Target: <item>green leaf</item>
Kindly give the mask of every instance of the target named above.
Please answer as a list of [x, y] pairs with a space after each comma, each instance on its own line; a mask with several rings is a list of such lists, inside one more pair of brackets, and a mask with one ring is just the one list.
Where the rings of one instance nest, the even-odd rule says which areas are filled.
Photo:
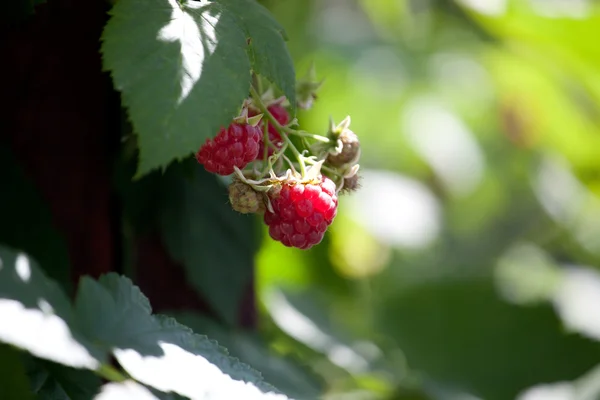
[[140, 384], [131, 380], [116, 383], [116, 382], [105, 384], [94, 400], [113, 400], [117, 399], [138, 400], [186, 400], [189, 398], [170, 393], [163, 393]]
[[276, 21], [268, 10], [254, 0], [222, 0], [222, 4], [235, 15], [250, 41], [248, 51], [254, 70], [278, 86], [286, 96], [294, 110], [296, 106], [296, 89], [294, 64], [285, 42], [287, 38], [284, 28]]
[[523, 389], [540, 382], [549, 382], [574, 379], [596, 365], [600, 352], [597, 344], [575, 335], [567, 335], [561, 328], [560, 323], [549, 306], [535, 306], [524, 308], [508, 304], [499, 299], [491, 279], [473, 279], [461, 281], [430, 282], [399, 290], [391, 297], [386, 299], [379, 311], [378, 331], [394, 338], [405, 354], [408, 363], [411, 367], [424, 372], [434, 380], [459, 386], [482, 398], [493, 400], [513, 398]]
[[71, 368], [54, 363], [27, 356], [25, 357], [27, 372], [32, 390], [36, 395], [36, 399], [85, 400], [92, 398], [97, 393], [101, 383], [100, 378], [90, 371]]
[[[204, 336], [196, 335], [188, 328], [177, 323], [174, 319], [161, 316], [152, 316], [148, 301], [139, 290], [129, 279], [111, 273], [100, 278], [98, 282], [85, 277], [76, 300], [76, 310], [86, 334], [94, 336], [95, 341], [111, 349], [118, 362], [136, 380], [164, 392], [174, 392], [184, 396], [198, 398], [198, 393], [204, 393], [207, 398], [229, 399], [234, 398], [267, 398], [286, 399], [287, 397], [275, 394], [263, 394], [263, 392], [276, 392], [275, 388], [265, 383], [260, 373], [235, 359], [228, 356], [225, 350]], [[85, 318], [84, 314], [92, 313], [95, 318]]]
[[157, 322], [150, 318], [151, 308], [147, 299], [128, 279], [119, 277], [113, 274], [102, 276], [98, 282], [88, 277], [83, 277], [80, 282], [75, 305], [75, 310], [78, 322], [82, 332], [107, 350], [135, 348], [139, 353], [158, 355], [162, 353], [157, 346], [157, 342], [160, 338]]
[[73, 319], [71, 307], [65, 295], [55, 283], [45, 277], [34, 261], [25, 254], [0, 246], [0, 321], [6, 321], [0, 324], [0, 341], [25, 349], [36, 356], [74, 367], [95, 369], [99, 364], [96, 352], [91, 350], [85, 339], [71, 329]]
[[244, 291], [249, 289], [253, 271], [253, 258], [257, 245], [254, 217], [242, 215], [232, 210], [229, 204], [226, 188], [221, 185], [215, 177], [205, 172], [202, 167], [196, 165], [193, 179], [187, 179], [177, 176], [168, 181], [163, 191], [166, 196], [160, 219], [163, 238], [172, 257], [184, 265], [189, 280], [207, 299], [215, 310], [231, 325], [235, 325]]
[[36, 6], [40, 4], [45, 3], [45, 0], [15, 0], [9, 1], [3, 3], [1, 7], [0, 17], [0, 21], [7, 23], [19, 23], [25, 21], [29, 17], [34, 14], [35, 5]]
[[43, 385], [37, 393], [36, 398], [40, 400], [72, 400], [62, 386], [57, 382], [51, 379], [47, 379]]
[[[312, 350], [326, 355], [333, 364], [344, 369], [351, 374], [357, 375], [376, 372], [380, 368], [385, 368], [385, 364], [380, 355], [379, 351], [371, 351], [360, 345], [360, 340], [344, 319], [344, 310], [352, 310], [347, 316], [357, 312], [357, 307], [349, 301], [341, 307], [334, 296], [317, 287], [312, 287], [301, 291], [272, 288], [263, 298], [265, 305], [274, 323], [290, 337], [306, 346]], [[338, 351], [344, 351], [344, 357], [337, 358], [333, 355]], [[290, 318], [298, 318], [294, 324], [289, 323]]]
[[142, 385], [130, 380], [119, 383], [109, 383], [103, 386], [100, 393], [93, 400], [113, 400], [117, 399], [140, 400], [160, 400], [152, 392]]
[[64, 398], [70, 400], [86, 400], [91, 398], [96, 394], [101, 382], [100, 378], [89, 371], [69, 368], [63, 368], [61, 372], [56, 372], [61, 370], [60, 366], [54, 366], [51, 371], [49, 377], [39, 391], [37, 397], [40, 399], [56, 399], [58, 394], [64, 394]]
[[221, 126], [226, 126], [237, 113], [248, 93], [251, 81], [250, 64], [245, 51], [246, 45], [245, 35], [229, 12], [217, 3], [190, 1], [179, 3], [175, 0], [119, 0], [110, 12], [111, 18], [104, 29], [102, 49], [104, 68], [111, 71], [115, 87], [122, 92], [122, 98], [137, 133], [140, 150], [140, 161], [137, 173], [138, 177], [156, 168], [164, 168], [174, 159], [181, 159], [196, 151], [207, 137], [215, 136]]
[[38, 261], [46, 274], [60, 283], [69, 294], [72, 288], [67, 245], [63, 235], [57, 230], [48, 205], [44, 200], [32, 181], [26, 175], [8, 146], [0, 144], [0, 182], [5, 188], [10, 186], [11, 190], [2, 191], [0, 198], [0, 242], [8, 246], [20, 249]]
[[288, 396], [300, 399], [318, 399], [323, 393], [323, 382], [305, 366], [301, 365], [299, 360], [273, 353], [258, 337], [251, 332], [229, 329], [216, 323], [216, 322], [198, 314], [182, 312], [183, 313], [169, 313], [179, 321], [192, 329], [218, 341], [220, 345], [226, 347], [230, 355], [235, 357], [261, 371], [266, 380], [274, 385]]
[[[0, 399], [7, 400], [25, 400], [32, 399], [32, 397], [25, 369], [21, 361], [17, 351], [5, 345], [0, 344]], [[4, 319], [4, 323], [9, 322]]]
[[[151, 308], [148, 300], [130, 280], [112, 273], [104, 276], [97, 281], [84, 276], [78, 291], [74, 311], [55, 283], [45, 278], [33, 261], [24, 255], [0, 246], [0, 320], [7, 322], [0, 325], [0, 341], [20, 347], [39, 357], [80, 368], [95, 369], [102, 367], [98, 359], [105, 359], [107, 351], [111, 351], [123, 368], [134, 378], [163, 392], [171, 392], [195, 398], [228, 399], [234, 398], [283, 399], [288, 397], [276, 393], [276, 389], [263, 381], [259, 372], [227, 355], [225, 350], [204, 336], [196, 335], [188, 328], [167, 317], [151, 315]], [[70, 373], [49, 381], [49, 376], [62, 375], [51, 371], [47, 374], [33, 374], [32, 385], [43, 398], [83, 398], [87, 384], [80, 388], [75, 384], [83, 379]], [[90, 352], [102, 356], [94, 358]]]

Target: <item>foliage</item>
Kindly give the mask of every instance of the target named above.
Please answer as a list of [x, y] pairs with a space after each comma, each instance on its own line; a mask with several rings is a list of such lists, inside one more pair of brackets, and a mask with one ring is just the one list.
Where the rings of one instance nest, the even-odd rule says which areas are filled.
[[[146, 1], [124, 0], [116, 3], [103, 35], [103, 56], [105, 68], [111, 71], [117, 89], [121, 91], [137, 134], [140, 148], [140, 162], [137, 177], [157, 168], [164, 168], [174, 159], [183, 159], [196, 149], [220, 127], [229, 123], [248, 94], [251, 81], [251, 68], [277, 84], [294, 105], [295, 78], [293, 66], [283, 40], [284, 31], [260, 5], [251, 0], [195, 1]], [[206, 93], [211, 93], [210, 101], [205, 101]]]
[[[108, 12], [99, 55], [124, 108], [121, 132], [105, 132], [120, 143], [103, 168], [114, 173], [110, 190], [116, 199], [117, 255], [101, 276], [76, 268], [78, 251], [101, 251], [75, 248], [31, 168], [8, 138], [0, 137], [0, 399], [318, 399], [453, 399], [464, 398], [537, 400], [559, 395], [571, 400], [593, 399], [599, 397], [600, 323], [596, 310], [600, 297], [600, 56], [596, 42], [600, 8], [594, 1], [575, 2], [515, 0], [414, 2], [383, 0], [356, 0], [344, 2], [249, 0], [116, 0]], [[277, 127], [285, 142], [272, 159], [258, 159], [236, 175], [261, 196], [278, 183], [269, 172], [279, 175], [291, 165], [306, 179], [319, 156], [339, 186], [354, 165], [336, 169], [327, 153], [352, 118], [352, 129], [360, 136], [361, 162], [360, 189], [340, 202], [336, 219], [319, 245], [305, 252], [271, 240], [259, 217], [232, 211], [226, 188], [234, 178], [210, 175], [191, 155], [249, 107], [262, 116], [260, 124], [275, 123], [267, 105], [282, 104], [290, 111], [291, 124]], [[19, 0], [2, 6], [9, 33], [38, 22], [59, 0]], [[259, 302], [257, 324], [254, 320], [253, 293]], [[307, 79], [296, 79], [296, 71], [308, 70]], [[159, 291], [174, 282], [175, 291]]]
[[[149, 301], [129, 279], [113, 274], [105, 275], [97, 281], [87, 278], [82, 278], [75, 303], [71, 305], [55, 283], [48, 279], [33, 261], [24, 254], [1, 247], [0, 292], [1, 296], [0, 311], [11, 324], [5, 324], [0, 330], [1, 341], [23, 349], [38, 357], [72, 367], [89, 369], [106, 378], [120, 382], [126, 381], [125, 373], [140, 382], [167, 393], [171, 392], [194, 398], [198, 396], [228, 398], [233, 395], [251, 398], [288, 398], [284, 395], [266, 394], [277, 390], [263, 382], [260, 373], [228, 356], [225, 350], [204, 336], [196, 335], [188, 328], [165, 316], [152, 315]], [[116, 370], [109, 364], [109, 354], [113, 355], [124, 371]], [[54, 379], [53, 369], [45, 369], [46, 373]], [[96, 380], [89, 380], [90, 385], [98, 384]], [[196, 373], [204, 379], [194, 378]], [[140, 399], [144, 396], [140, 386]], [[66, 395], [66, 390], [56, 388]], [[93, 391], [93, 387], [85, 389]]]

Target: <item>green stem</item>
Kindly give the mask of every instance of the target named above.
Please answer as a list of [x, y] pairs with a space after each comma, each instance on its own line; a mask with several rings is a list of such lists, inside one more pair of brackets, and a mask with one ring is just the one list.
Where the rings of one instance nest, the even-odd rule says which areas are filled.
[[296, 131], [290, 128], [282, 126], [274, 117], [269, 111], [262, 101], [260, 96], [252, 85], [250, 88], [251, 94], [254, 100], [261, 111], [267, 118], [272, 125], [279, 131], [282, 137], [287, 144], [294, 155], [298, 161], [300, 166], [300, 172], [303, 179], [306, 175], [306, 166], [304, 162], [304, 157], [300, 153], [293, 143], [285, 133], [296, 132]]
[[296, 131], [286, 127], [283, 127], [290, 130], [285, 132], [301, 137], [314, 139], [325, 143], [329, 143], [330, 139], [326, 137], [320, 135], [314, 134], [308, 132], [300, 131]]
[[267, 161], [266, 162], [267, 167], [268, 166], [268, 162], [267, 158], [268, 156], [268, 152], [270, 141], [268, 135], [268, 124], [264, 124], [263, 133], [263, 143], [266, 144], [262, 147], [264, 147], [263, 154], [263, 160]]
[[292, 152], [295, 156], [299, 163], [301, 175], [303, 179], [306, 175], [306, 164], [305, 166], [304, 158], [287, 135], [281, 135], [289, 146]]
[[[335, 175], [339, 177], [343, 177], [343, 175], [339, 173], [339, 172], [331, 168], [324, 165], [322, 165], [320, 169], [324, 171], [328, 172]], [[306, 159], [306, 163], [307, 162], [312, 165], [316, 164], [318, 162], [311, 159]]]
[[287, 156], [283, 155], [282, 154], [282, 158], [287, 162], [291, 169], [292, 169], [293, 173], [296, 173], [295, 167], [293, 163]]
[[[255, 88], [251, 85], [250, 90], [253, 99], [260, 110], [273, 126], [279, 131], [286, 131], [284, 127], [280, 124], [268, 110], [259, 95]], [[286, 128], [289, 129], [291, 128]]]
[[263, 89], [262, 80], [261, 75], [260, 77], [257, 73], [256, 78], [258, 91], [259, 93], [263, 93]]
[[[273, 165], [271, 161], [270, 162], [270, 157], [266, 157], [265, 159], [267, 164], [265, 168], [261, 173], [261, 177], [265, 175], [269, 170], [273, 168]], [[287, 143], [284, 143], [282, 147], [273, 155], [275, 160], [279, 159], [279, 158], [285, 151], [288, 145]]]
[[127, 377], [121, 373], [121, 372], [109, 365], [102, 364], [98, 370], [95, 372], [102, 377], [110, 381], [119, 382], [127, 381]]

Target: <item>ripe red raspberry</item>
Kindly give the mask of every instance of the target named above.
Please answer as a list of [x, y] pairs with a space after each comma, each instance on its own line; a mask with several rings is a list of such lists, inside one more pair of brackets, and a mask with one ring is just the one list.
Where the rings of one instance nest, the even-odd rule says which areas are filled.
[[[281, 125], [285, 125], [289, 123], [290, 117], [288, 112], [282, 105], [278, 104], [274, 104], [266, 108]], [[269, 139], [275, 146], [279, 147], [284, 143], [280, 134], [273, 125], [269, 121], [268, 126], [268, 135]], [[260, 145], [258, 156], [259, 159], [262, 159], [264, 152], [264, 144], [262, 139]], [[260, 113], [250, 108], [248, 112], [249, 117], [251, 117], [259, 114]], [[272, 155], [274, 151], [271, 147], [268, 150], [268, 156]], [[260, 124], [262, 130], [263, 124], [262, 120]], [[267, 118], [263, 117], [263, 121]]]
[[269, 195], [274, 212], [266, 211], [263, 219], [269, 227], [269, 233], [271, 237], [289, 247], [296, 247], [302, 249], [308, 249], [321, 242], [328, 227], [336, 216], [338, 202], [335, 182], [324, 176], [322, 182], [318, 184], [283, 183], [277, 193]]
[[222, 128], [218, 134], [214, 139], [207, 139], [196, 154], [197, 161], [202, 164], [207, 171], [221, 175], [231, 175], [234, 171], [234, 165], [241, 169], [250, 162], [256, 159], [259, 153], [259, 144], [262, 140], [262, 135], [260, 127], [247, 124], [239, 124], [234, 122], [226, 129]]

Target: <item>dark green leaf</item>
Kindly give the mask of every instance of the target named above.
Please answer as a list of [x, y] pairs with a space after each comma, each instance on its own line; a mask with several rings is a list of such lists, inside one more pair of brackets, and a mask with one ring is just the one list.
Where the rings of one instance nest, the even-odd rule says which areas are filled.
[[459, 386], [489, 400], [514, 398], [519, 391], [540, 382], [549, 382], [577, 378], [596, 364], [600, 356], [600, 346], [578, 336], [565, 334], [551, 308], [545, 306], [523, 308], [508, 304], [499, 299], [491, 280], [483, 280], [445, 282], [417, 285], [410, 289], [398, 291], [397, 295], [387, 300], [381, 309], [379, 330], [395, 339], [404, 352], [411, 367], [425, 372], [435, 380]]
[[[0, 344], [0, 399], [5, 400], [27, 400], [33, 398], [25, 369], [17, 351], [6, 345]], [[10, 322], [5, 320], [3, 323]]]
[[242, 215], [232, 210], [229, 204], [226, 188], [213, 176], [204, 171], [202, 167], [196, 165], [194, 177], [190, 180], [176, 176], [168, 182], [163, 191], [166, 195], [164, 207], [161, 213], [161, 222], [163, 237], [171, 256], [176, 260], [183, 263], [190, 281], [208, 300], [215, 310], [230, 324], [235, 324], [243, 295], [249, 288], [253, 271], [253, 258], [256, 247], [256, 233], [254, 227], [255, 220], [253, 216]]
[[63, 388], [62, 388], [58, 382], [51, 379], [47, 379], [43, 385], [37, 393], [36, 398], [39, 400], [72, 400]]
[[213, 3], [191, 1], [179, 3], [174, 0], [119, 0], [111, 11], [111, 18], [104, 30], [102, 47], [104, 67], [112, 72], [115, 87], [122, 92], [122, 97], [137, 133], [140, 150], [138, 177], [156, 168], [164, 168], [174, 159], [181, 159], [196, 151], [207, 137], [214, 136], [222, 125], [228, 125], [248, 95], [251, 80], [250, 65], [245, 51], [246, 43], [244, 34], [228, 11]]
[[39, 262], [41, 267], [50, 278], [59, 282], [67, 292], [71, 293], [71, 284], [69, 264], [66, 241], [56, 228], [49, 208], [32, 182], [26, 175], [10, 150], [7, 146], [0, 144], [0, 184], [11, 189], [0, 193], [0, 242], [11, 247], [21, 249]]
[[[101, 382], [100, 378], [91, 371], [74, 369], [45, 361], [42, 365], [49, 373], [49, 378], [46, 383], [50, 382], [67, 394], [70, 400], [85, 400], [89, 399], [98, 392]], [[38, 397], [45, 398], [40, 395], [44, 393], [44, 388], [38, 392]]]
[[80, 283], [76, 300], [75, 309], [79, 325], [82, 331], [97, 343], [104, 346], [108, 350], [115, 348], [120, 349], [134, 348], [140, 353], [156, 355], [162, 354], [156, 343], [160, 335], [157, 323], [150, 316], [151, 308], [146, 297], [127, 279], [114, 274], [109, 274], [96, 281], [88, 277], [83, 277]]
[[34, 7], [40, 4], [45, 3], [45, 0], [13, 0], [11, 1], [7, 1], [3, 3], [0, 9], [0, 21], [7, 23], [17, 23], [22, 22], [34, 13]]
[[91, 371], [71, 368], [25, 355], [24, 359], [32, 391], [36, 394], [36, 398], [42, 400], [48, 399], [67, 400], [87, 400], [92, 398], [98, 391], [101, 384], [101, 379]]
[[296, 90], [294, 65], [285, 42], [287, 38], [283, 28], [273, 17], [268, 10], [254, 0], [222, 0], [221, 3], [237, 17], [238, 22], [244, 29], [249, 40], [248, 52], [254, 70], [278, 86], [286, 96], [294, 110], [296, 105]]

